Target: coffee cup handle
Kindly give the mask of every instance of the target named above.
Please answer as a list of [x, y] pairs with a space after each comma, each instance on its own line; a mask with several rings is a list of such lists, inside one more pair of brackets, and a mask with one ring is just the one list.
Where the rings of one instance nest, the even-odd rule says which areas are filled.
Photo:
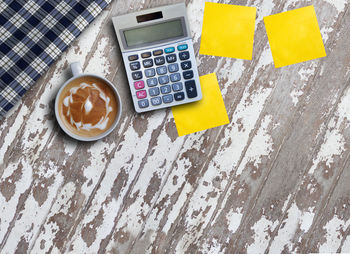
[[79, 75], [83, 73], [82, 70], [81, 66], [79, 62], [75, 62], [70, 65], [72, 74], [74, 75], [72, 76], [76, 76]]

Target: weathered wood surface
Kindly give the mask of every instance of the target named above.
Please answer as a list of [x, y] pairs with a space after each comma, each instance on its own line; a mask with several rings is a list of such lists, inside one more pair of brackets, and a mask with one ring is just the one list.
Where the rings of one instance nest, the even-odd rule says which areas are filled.
[[[111, 16], [175, 2], [170, 0], [143, 0], [114, 1], [74, 43], [25, 96], [0, 125], [0, 253], [63, 253], [263, 253], [350, 252], [350, 28], [350, 0], [221, 1], [227, 3], [258, 7], [253, 60], [249, 61], [198, 55], [204, 4], [203, 0], [187, 1], [192, 31], [200, 74], [217, 73], [230, 121], [229, 125], [178, 138], [170, 109], [139, 115], [135, 113], [131, 104], [124, 70], [111, 22]], [[81, 61], [84, 71], [100, 74], [115, 82], [123, 98], [124, 111], [119, 127], [111, 135], [96, 143], [81, 143], [68, 138], [59, 128], [53, 113], [53, 101], [58, 88], [70, 75], [68, 65], [74, 61]], [[274, 68], [262, 17], [314, 3], [328, 57], [278, 69]]]

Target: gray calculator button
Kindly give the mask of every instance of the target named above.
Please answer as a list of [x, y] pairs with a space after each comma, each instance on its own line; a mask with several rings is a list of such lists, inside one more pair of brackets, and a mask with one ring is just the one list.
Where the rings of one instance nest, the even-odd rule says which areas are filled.
[[128, 60], [131, 61], [139, 60], [138, 59], [138, 55], [130, 55], [129, 57], [128, 55]]
[[169, 103], [173, 102], [173, 95], [169, 94], [170, 95], [165, 95], [161, 98], [163, 98], [163, 102], [165, 103]]
[[150, 88], [149, 91], [149, 95], [152, 96], [156, 96], [160, 94], [159, 88], [157, 87], [153, 87], [155, 88]]
[[181, 68], [184, 70], [190, 69], [192, 66], [191, 67], [191, 62], [190, 61], [186, 61], [181, 63]]
[[162, 57], [156, 57], [154, 60], [156, 65], [163, 65], [165, 63], [165, 59], [164, 56], [160, 56]]
[[170, 75], [170, 79], [172, 82], [176, 82], [181, 80], [181, 77], [179, 73], [175, 73]]
[[159, 83], [163, 85], [164, 84], [170, 83], [169, 82], [169, 77], [167, 76], [162, 76], [158, 77], [158, 79]]
[[193, 98], [197, 97], [197, 92], [196, 85], [194, 80], [189, 80], [191, 81], [187, 81], [186, 80], [185, 85], [187, 96], [189, 98]]
[[164, 66], [160, 66], [162, 67], [158, 67], [156, 68], [158, 76], [159, 75], [163, 75], [167, 73], [167, 68]]
[[172, 87], [173, 91], [177, 92], [175, 91], [181, 91], [183, 88], [183, 86], [181, 82], [177, 83], [172, 84]]
[[151, 102], [153, 106], [160, 105], [162, 102], [161, 97], [153, 97], [155, 98], [151, 98]]
[[143, 60], [143, 66], [146, 68], [152, 67], [153, 65], [153, 60], [151, 59], [146, 59], [148, 60]]
[[161, 89], [160, 87], [162, 94], [166, 94], [171, 92], [171, 88], [170, 85], [164, 85], [166, 86], [162, 86]]
[[184, 51], [180, 53], [179, 52], [179, 57], [181, 60], [185, 60], [189, 59], [189, 52], [188, 51]]
[[155, 69], [153, 68], [149, 68], [151, 69], [146, 69], [145, 72], [145, 76], [147, 77], [151, 77], [155, 76]]
[[134, 62], [130, 63], [130, 68], [132, 71], [139, 70], [141, 67], [140, 62], [136, 61], [138, 62]]
[[145, 100], [140, 100], [139, 99], [138, 104], [140, 108], [145, 108], [149, 106], [149, 102], [148, 99], [143, 99]]
[[175, 64], [170, 64], [168, 67], [168, 69], [170, 73], [177, 72], [179, 69], [179, 67], [177, 63], [173, 63]]
[[147, 79], [147, 81], [146, 81], [148, 86], [151, 87], [155, 86], [159, 83], [158, 82], [156, 78], [150, 78], [152, 79]]
[[137, 72], [132, 72], [132, 77], [135, 81], [136, 80], [142, 79], [142, 72], [140, 71], [135, 71]]
[[166, 58], [167, 62], [170, 63], [176, 62], [177, 58], [175, 54], [169, 54], [171, 55], [167, 55]]
[[194, 74], [193, 75], [193, 71], [191, 70], [187, 71], [184, 71], [183, 74], [184, 79], [192, 79]]

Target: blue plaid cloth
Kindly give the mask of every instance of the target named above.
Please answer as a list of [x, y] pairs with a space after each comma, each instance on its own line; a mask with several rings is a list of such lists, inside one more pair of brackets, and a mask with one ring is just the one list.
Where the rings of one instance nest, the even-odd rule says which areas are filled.
[[68, 46], [101, 11], [112, 1], [110, 0], [4, 0], [0, 0], [0, 119], [2, 119], [5, 115], [34, 83], [49, 67]]

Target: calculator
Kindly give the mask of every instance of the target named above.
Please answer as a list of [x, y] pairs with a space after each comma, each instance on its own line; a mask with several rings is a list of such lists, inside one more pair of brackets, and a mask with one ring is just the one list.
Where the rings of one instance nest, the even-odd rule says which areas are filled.
[[201, 100], [202, 96], [198, 73], [188, 21], [186, 14], [187, 10], [184, 3], [172, 5], [160, 7], [129, 14], [113, 17], [112, 19], [118, 40], [124, 63], [135, 110], [139, 113], [169, 107]]

